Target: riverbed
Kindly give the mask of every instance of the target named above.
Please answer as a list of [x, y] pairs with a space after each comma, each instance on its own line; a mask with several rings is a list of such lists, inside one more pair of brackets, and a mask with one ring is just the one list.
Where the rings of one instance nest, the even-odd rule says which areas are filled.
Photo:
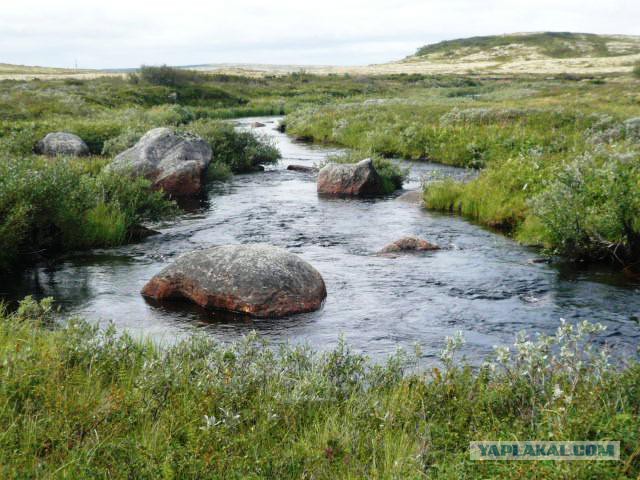
[[[25, 271], [21, 277], [0, 286], [0, 296], [13, 301], [29, 294], [39, 297], [54, 296], [62, 308], [62, 317], [79, 316], [106, 324], [111, 320], [119, 330], [150, 337], [161, 343], [170, 343], [198, 331], [228, 342], [254, 330], [273, 342], [305, 342], [320, 349], [333, 347], [342, 335], [353, 348], [379, 360], [401, 348], [411, 350], [418, 343], [426, 364], [436, 358], [446, 336], [461, 329], [467, 342], [462, 352], [476, 364], [498, 344], [511, 343], [517, 331], [553, 333], [562, 317], [572, 322], [581, 320], [600, 321], [608, 327], [600, 341], [610, 343], [618, 353], [635, 352], [640, 340], [640, 285], [604, 267], [578, 268], [574, 265], [531, 262], [540, 254], [507, 238], [458, 217], [428, 212], [416, 205], [398, 200], [397, 195], [367, 200], [319, 198], [316, 192], [315, 174], [287, 171], [288, 164], [319, 165], [337, 150], [297, 142], [275, 129], [276, 117], [238, 120], [238, 128], [249, 128], [255, 120], [267, 125], [255, 131], [273, 139], [284, 158], [265, 172], [237, 175], [229, 181], [211, 184], [206, 201], [172, 222], [153, 227], [161, 233], [136, 244], [69, 255]], [[262, 242], [280, 246], [303, 257], [319, 270], [327, 283], [328, 297], [322, 310], [281, 319], [253, 319], [202, 310], [183, 301], [160, 305], [146, 301], [139, 293], [146, 281], [182, 253], [220, 244]], [[403, 162], [411, 170], [405, 189], [410, 190], [443, 176], [466, 178], [473, 172], [426, 162]], [[383, 246], [405, 235], [417, 235], [441, 246], [443, 250], [416, 255], [401, 255], [393, 258], [374, 255]]]

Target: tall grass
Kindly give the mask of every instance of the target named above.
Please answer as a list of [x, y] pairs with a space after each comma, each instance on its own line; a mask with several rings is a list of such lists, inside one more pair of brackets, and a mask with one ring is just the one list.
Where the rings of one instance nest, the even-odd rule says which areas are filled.
[[[321, 354], [303, 346], [270, 347], [253, 334], [233, 344], [224, 344], [198, 335], [166, 349], [74, 319], [62, 327], [54, 326], [52, 303], [24, 299], [17, 312], [0, 314], [0, 428], [0, 474], [4, 478], [481, 478], [528, 478], [633, 479], [640, 474], [637, 452], [639, 437], [640, 369], [635, 362], [623, 369], [610, 364], [606, 350], [590, 339], [602, 329], [586, 322], [578, 325], [560, 324], [557, 335], [532, 340], [520, 334], [511, 348], [500, 347], [493, 358], [477, 370], [456, 361], [462, 337], [448, 338], [438, 368], [416, 369], [413, 357], [400, 353], [377, 365], [344, 344]], [[621, 462], [475, 462], [468, 460], [470, 440], [621, 440]]]

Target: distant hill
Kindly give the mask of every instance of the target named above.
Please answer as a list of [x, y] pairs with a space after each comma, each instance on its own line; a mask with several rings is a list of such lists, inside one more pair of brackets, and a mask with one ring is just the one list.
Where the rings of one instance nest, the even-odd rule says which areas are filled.
[[[249, 64], [232, 63], [192, 65], [179, 67], [208, 72], [254, 76], [279, 75], [302, 71], [315, 74], [361, 74], [365, 75], [388, 74], [495, 74], [499, 75], [536, 74], [550, 75], [567, 74], [612, 74], [629, 73], [640, 60], [640, 36], [618, 35], [601, 35], [585, 33], [553, 32], [535, 32], [473, 37], [443, 41], [420, 47], [415, 54], [400, 60], [382, 64], [359, 66], [344, 66]], [[90, 78], [107, 75], [123, 75], [136, 69], [80, 70], [0, 64], [0, 79], [61, 78]]]
[[462, 59], [470, 57], [478, 58], [480, 56], [490, 59], [501, 59], [505, 60], [524, 57], [533, 58], [552, 58], [559, 59], [588, 57], [592, 58], [620, 56], [640, 54], [640, 37], [616, 35], [600, 35], [584, 33], [554, 32], [537, 32], [473, 37], [444, 41], [421, 47], [416, 53], [416, 57], [426, 57], [432, 59]]

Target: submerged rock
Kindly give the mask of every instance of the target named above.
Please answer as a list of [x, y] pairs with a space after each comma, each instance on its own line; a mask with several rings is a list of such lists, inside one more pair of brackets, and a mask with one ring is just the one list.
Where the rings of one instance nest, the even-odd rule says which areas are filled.
[[318, 176], [317, 189], [318, 193], [326, 195], [343, 196], [356, 196], [363, 197], [380, 195], [384, 193], [382, 181], [375, 168], [371, 159], [365, 159], [355, 164], [330, 164], [321, 169]]
[[265, 127], [265, 124], [260, 122], [256, 122], [258, 121], [254, 122], [251, 125], [252, 128], [260, 128]]
[[396, 200], [399, 201], [419, 205], [423, 205], [423, 195], [422, 191], [418, 190], [411, 190], [397, 197]]
[[36, 153], [52, 156], [87, 156], [90, 152], [88, 147], [84, 141], [77, 135], [65, 132], [54, 132], [48, 134], [41, 140], [37, 144], [35, 149]]
[[205, 141], [198, 137], [186, 134], [178, 134], [168, 128], [156, 128], [146, 133], [134, 146], [118, 155], [108, 168], [114, 171], [126, 172], [138, 176], [144, 176], [153, 182], [154, 188], [161, 189], [173, 196], [187, 196], [199, 194], [202, 190], [204, 174], [212, 158], [212, 149]]
[[434, 244], [415, 236], [406, 236], [384, 247], [379, 253], [381, 254], [405, 252], [428, 251], [439, 250], [440, 248], [438, 245]]
[[220, 246], [189, 253], [180, 257], [171, 265], [152, 278], [142, 290], [143, 295], [159, 300], [182, 298], [190, 300], [203, 307], [243, 313], [258, 317], [280, 317], [292, 314], [312, 311], [320, 308], [326, 296], [326, 288], [322, 277], [317, 270], [301, 258], [282, 249], [264, 244]]
[[287, 167], [287, 170], [300, 172], [307, 173], [314, 173], [318, 171], [317, 167], [292, 164]]

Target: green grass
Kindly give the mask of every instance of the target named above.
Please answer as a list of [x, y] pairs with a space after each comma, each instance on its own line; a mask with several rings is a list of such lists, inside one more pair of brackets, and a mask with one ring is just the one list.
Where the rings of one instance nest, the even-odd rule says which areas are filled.
[[[0, 234], [0, 272], [68, 250], [118, 245], [135, 239], [134, 230], [139, 223], [154, 221], [175, 211], [174, 207], [143, 178], [133, 181], [104, 173], [102, 169], [116, 155], [135, 144], [144, 133], [155, 127], [166, 126], [199, 134], [212, 145], [214, 160], [208, 175], [208, 180], [225, 180], [234, 172], [254, 171], [261, 165], [276, 162], [281, 156], [271, 143], [249, 132], [236, 132], [231, 125], [221, 123], [219, 119], [242, 115], [282, 113], [282, 105], [265, 102], [249, 106], [249, 101], [220, 87], [231, 83], [247, 88], [244, 80], [227, 79], [172, 69], [146, 67], [130, 79], [106, 78], [84, 81], [74, 79], [26, 82], [0, 81]], [[92, 156], [85, 159], [47, 159], [33, 155], [34, 145], [48, 133], [54, 131], [67, 131], [78, 135], [87, 143]]]
[[634, 65], [632, 72], [632, 73], [635, 77], [640, 78], [640, 62], [636, 62]]
[[[379, 365], [350, 350], [345, 343], [321, 354], [303, 346], [269, 347], [253, 334], [233, 344], [222, 344], [201, 335], [165, 348], [75, 320], [63, 326], [53, 325], [51, 301], [24, 300], [17, 312], [0, 314], [0, 428], [0, 474], [4, 478], [422, 478], [635, 479], [640, 474], [639, 443], [640, 368], [634, 362], [622, 370], [611, 365], [588, 337], [600, 330], [587, 324], [560, 327], [558, 336], [532, 341], [520, 336], [509, 352], [502, 348], [487, 366], [475, 370], [455, 360], [460, 338], [447, 339], [440, 368], [416, 369], [411, 356], [400, 353]], [[470, 440], [621, 440], [621, 462], [470, 462], [468, 448]]]

